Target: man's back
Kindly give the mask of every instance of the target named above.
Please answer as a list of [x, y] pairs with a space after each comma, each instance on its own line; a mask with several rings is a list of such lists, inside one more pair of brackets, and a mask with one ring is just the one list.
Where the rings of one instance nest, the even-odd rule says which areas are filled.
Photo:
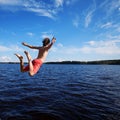
[[43, 62], [44, 62], [47, 56], [49, 48], [48, 50], [47, 46], [44, 46], [39, 48], [39, 52], [37, 58], [37, 59], [41, 59], [42, 61]]
[[44, 62], [48, 54], [49, 49], [50, 49], [56, 40], [56, 38], [53, 38], [51, 43], [50, 43], [45, 46], [39, 47], [39, 52], [37, 58], [37, 59], [41, 59], [42, 61], [43, 62]]

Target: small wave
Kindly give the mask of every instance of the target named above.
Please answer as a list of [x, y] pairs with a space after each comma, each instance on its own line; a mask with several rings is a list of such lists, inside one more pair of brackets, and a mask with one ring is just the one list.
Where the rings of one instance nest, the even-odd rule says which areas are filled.
[[[5, 72], [1, 72], [0, 79], [0, 116], [2, 120], [86, 120], [84, 119], [91, 120], [120, 120], [120, 91], [120, 79], [119, 81], [120, 75], [119, 66], [114, 66], [110, 67], [111, 70], [109, 71], [109, 66], [103, 66], [107, 67], [108, 71], [103, 71], [103, 67], [99, 65], [99, 66], [78, 66], [74, 65], [70, 66], [64, 65], [50, 65], [52, 66], [47, 65], [43, 66], [43, 70], [38, 74], [34, 77], [30, 77], [26, 74], [17, 73], [15, 69], [10, 70], [12, 65], [7, 65], [7, 68], [0, 65], [0, 70], [3, 67]], [[74, 71], [73, 69], [74, 66]]]
[[60, 117], [60, 116], [50, 113], [46, 113], [38, 111], [26, 111], [28, 112], [24, 112], [23, 114], [16, 116], [10, 116], [6, 119], [9, 120], [62, 120]]

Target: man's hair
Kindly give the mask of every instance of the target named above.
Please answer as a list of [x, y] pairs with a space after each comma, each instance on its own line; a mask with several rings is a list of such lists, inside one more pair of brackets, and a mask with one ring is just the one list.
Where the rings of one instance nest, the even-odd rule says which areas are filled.
[[42, 42], [43, 44], [43, 46], [45, 46], [49, 44], [50, 43], [50, 39], [48, 38], [44, 38]]

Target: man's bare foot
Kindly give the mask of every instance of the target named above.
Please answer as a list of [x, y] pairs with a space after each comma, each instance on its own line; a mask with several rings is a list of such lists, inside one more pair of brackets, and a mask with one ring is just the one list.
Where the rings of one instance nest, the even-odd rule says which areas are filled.
[[28, 61], [31, 61], [32, 59], [30, 55], [27, 51], [24, 51], [25, 55], [26, 54]]
[[20, 54], [15, 54], [19, 59], [21, 62], [23, 60], [23, 56], [19, 55]]

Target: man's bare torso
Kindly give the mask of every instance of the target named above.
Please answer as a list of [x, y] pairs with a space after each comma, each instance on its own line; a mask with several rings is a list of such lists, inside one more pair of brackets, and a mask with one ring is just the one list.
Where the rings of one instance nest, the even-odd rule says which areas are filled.
[[45, 60], [47, 56], [48, 52], [48, 51], [47, 47], [40, 47], [39, 50], [38, 54], [37, 59], [40, 59], [43, 63]]

